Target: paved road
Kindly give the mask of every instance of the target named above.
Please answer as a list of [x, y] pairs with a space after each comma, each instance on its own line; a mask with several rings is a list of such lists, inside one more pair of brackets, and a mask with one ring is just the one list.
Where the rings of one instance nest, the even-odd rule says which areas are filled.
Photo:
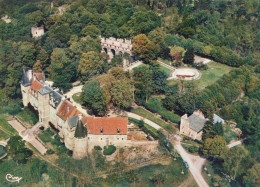
[[181, 145], [180, 143], [179, 136], [176, 135], [176, 138], [177, 140], [173, 142], [174, 146], [174, 147], [178, 153], [179, 153], [183, 160], [187, 162], [189, 166], [189, 169], [199, 187], [209, 187], [209, 186], [203, 177], [201, 173], [201, 169], [203, 165], [206, 160], [198, 156], [194, 156], [190, 154], [187, 153]]
[[8, 121], [8, 122], [19, 134], [23, 139], [31, 144], [43, 155], [45, 154], [47, 150], [43, 144], [36, 139], [35, 133], [41, 125], [40, 123], [37, 124], [30, 129], [27, 129], [16, 120], [10, 120], [12, 121]]
[[229, 147], [227, 148], [231, 148], [239, 145], [242, 144], [242, 140], [238, 140], [238, 141], [233, 142], [227, 145]]

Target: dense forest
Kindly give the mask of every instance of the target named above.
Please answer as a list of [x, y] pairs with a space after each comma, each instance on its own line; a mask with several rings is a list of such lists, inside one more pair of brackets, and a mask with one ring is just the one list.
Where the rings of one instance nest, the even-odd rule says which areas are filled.
[[[198, 1], [176, 0], [74, 0], [2, 0], [0, 4], [0, 17], [7, 15], [11, 20], [10, 24], [0, 19], [0, 109], [2, 113], [16, 114], [21, 108], [20, 82], [22, 75], [22, 69], [32, 69], [36, 71], [44, 71], [48, 80], [54, 81], [54, 86], [65, 92], [71, 88], [73, 82], [79, 80], [84, 86], [81, 96], [82, 104], [90, 108], [93, 114], [100, 116], [104, 116], [111, 105], [119, 109], [130, 110], [133, 102], [143, 106], [149, 110], [160, 114], [163, 119], [176, 123], [180, 120], [178, 116], [186, 113], [190, 114], [196, 109], [202, 110], [208, 118], [215, 113], [220, 114], [224, 119], [236, 121], [243, 132], [242, 136], [245, 140], [246, 150], [235, 149], [237, 153], [242, 155], [240, 159], [241, 163], [235, 172], [228, 164], [228, 153], [213, 155], [203, 152], [218, 167], [217, 172], [224, 172], [230, 174], [238, 184], [245, 186], [255, 186], [259, 183], [256, 172], [259, 176], [259, 103], [260, 43], [259, 0], [236, 0], [232, 1], [220, 0], [202, 0]], [[168, 85], [166, 80], [167, 76], [158, 66], [155, 59], [160, 58], [169, 60], [182, 58], [182, 54], [176, 53], [174, 58], [170, 52], [172, 47], [181, 47], [187, 51], [182, 62], [188, 64], [190, 55], [196, 54], [235, 68], [215, 83], [199, 91], [192, 83]], [[127, 57], [116, 56], [108, 64], [108, 56], [101, 52], [100, 40], [99, 36], [132, 39], [135, 56], [143, 61], [148, 65], [138, 67], [131, 73], [122, 71], [122, 59]], [[40, 39], [33, 39], [30, 32], [32, 26], [44, 26], [45, 33]], [[212, 134], [212, 126], [209, 131], [205, 133], [209, 141], [223, 134]], [[58, 6], [66, 7], [65, 13], [59, 13]], [[163, 99], [159, 100], [157, 95], [164, 95]], [[237, 175], [233, 175], [238, 169], [241, 170]]]

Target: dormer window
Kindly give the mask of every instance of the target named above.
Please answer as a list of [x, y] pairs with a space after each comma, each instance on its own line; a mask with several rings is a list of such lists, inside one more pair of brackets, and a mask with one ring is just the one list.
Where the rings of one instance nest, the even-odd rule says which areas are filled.
[[119, 135], [120, 131], [120, 128], [117, 128], [117, 132]]
[[103, 128], [101, 128], [100, 131], [101, 135], [103, 132]]

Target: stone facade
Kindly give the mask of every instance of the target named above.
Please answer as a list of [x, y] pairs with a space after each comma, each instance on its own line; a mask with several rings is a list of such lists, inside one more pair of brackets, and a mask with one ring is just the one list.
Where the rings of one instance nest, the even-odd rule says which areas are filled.
[[202, 112], [198, 110], [199, 111], [194, 111], [194, 112], [191, 116], [187, 117], [189, 116], [186, 114], [181, 117], [180, 130], [180, 134], [182, 134], [189, 137], [193, 139], [202, 140], [202, 130], [207, 120], [204, 116]]
[[88, 152], [91, 152], [95, 145], [101, 147], [113, 144], [118, 147], [123, 147], [131, 144], [131, 140], [127, 140], [128, 122], [127, 118], [88, 117], [81, 114], [73, 104], [61, 94], [58, 90], [48, 86], [45, 82], [44, 74], [34, 73], [30, 70], [26, 72], [24, 70], [21, 84], [21, 88], [24, 106], [28, 106], [30, 104], [39, 114], [39, 121], [45, 128], [52, 127], [59, 131], [59, 135], [63, 138], [66, 147], [73, 151], [73, 157], [76, 159], [80, 159], [86, 156]]
[[40, 27], [31, 27], [31, 33], [33, 38], [40, 38], [43, 34], [44, 36], [44, 27], [42, 26]]
[[133, 60], [134, 59], [132, 51], [132, 45], [131, 40], [121, 39], [117, 39], [112, 37], [108, 38], [106, 38], [100, 37], [101, 41], [102, 51], [105, 52], [106, 52], [109, 57], [109, 63], [115, 55], [120, 55], [123, 59], [123, 67], [129, 66], [130, 64]]

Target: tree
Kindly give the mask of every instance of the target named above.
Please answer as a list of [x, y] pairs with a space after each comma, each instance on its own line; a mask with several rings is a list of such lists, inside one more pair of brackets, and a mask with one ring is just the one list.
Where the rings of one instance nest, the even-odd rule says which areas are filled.
[[260, 180], [259, 182], [260, 174], [260, 165], [259, 163], [255, 163], [257, 164], [254, 164], [252, 168], [248, 169], [246, 173], [243, 177], [243, 184], [247, 187], [255, 187], [260, 186]]
[[135, 96], [136, 96], [141, 99], [147, 101], [151, 95], [153, 90], [152, 89], [153, 85], [152, 76], [152, 72], [150, 68], [146, 66], [139, 66], [141, 67], [134, 68], [133, 76], [135, 89]]
[[157, 64], [153, 66], [151, 66], [152, 73], [153, 87], [153, 92], [157, 94], [161, 94], [165, 93], [165, 91], [167, 84], [167, 80], [166, 80], [168, 76], [167, 75], [164, 71], [160, 70], [160, 66]]
[[66, 54], [65, 49], [59, 48], [55, 48], [52, 53], [51, 58], [51, 64], [49, 69], [50, 71], [51, 78], [52, 78], [54, 82], [54, 86], [60, 87], [61, 88], [65, 91], [72, 87], [71, 82], [75, 76], [76, 72], [75, 64], [73, 64]]
[[224, 155], [223, 160], [224, 158], [223, 168], [225, 173], [227, 173], [230, 177], [231, 175], [231, 179], [235, 180], [238, 173], [242, 173], [241, 163], [243, 159], [245, 159], [248, 154], [249, 154], [247, 150], [243, 147], [235, 147], [228, 150]]
[[185, 64], [193, 64], [194, 60], [194, 49], [193, 48], [189, 48], [185, 53], [183, 61]]
[[43, 67], [40, 60], [37, 60], [35, 64], [33, 66], [33, 72], [42, 72], [42, 69]]
[[84, 81], [88, 80], [92, 77], [100, 74], [104, 72], [105, 68], [105, 64], [104, 61], [101, 60], [100, 56], [97, 52], [91, 51], [90, 52], [84, 53], [82, 55], [79, 62], [78, 70], [79, 74], [81, 77], [82, 81]]
[[158, 45], [150, 41], [147, 37], [147, 36], [143, 34], [138, 34], [140, 35], [135, 36], [133, 40], [133, 49], [134, 53], [136, 53], [139, 57], [140, 58], [144, 60], [145, 62], [149, 62], [151, 60], [155, 59], [158, 55], [160, 49]]
[[32, 155], [32, 151], [25, 147], [25, 141], [19, 136], [12, 136], [8, 141], [7, 143], [7, 147], [6, 148], [8, 153], [16, 162], [17, 163], [26, 163], [27, 159]]
[[84, 27], [81, 32], [82, 35], [85, 36], [89, 36], [93, 38], [96, 38], [101, 35], [101, 33], [99, 29], [94, 25], [89, 25], [85, 27]]
[[215, 158], [222, 157], [225, 152], [226, 148], [226, 142], [224, 137], [222, 136], [218, 136], [218, 135], [213, 138], [208, 138], [204, 141], [203, 145], [203, 149], [202, 150], [203, 154], [209, 157]]
[[85, 105], [92, 110], [93, 113], [98, 116], [104, 116], [106, 112], [106, 98], [104, 92], [100, 87], [99, 83], [95, 80], [91, 80], [91, 81], [86, 82], [84, 86], [83, 85], [83, 90], [81, 94], [82, 99]]
[[111, 64], [112, 66], [121, 67], [123, 66], [123, 60], [121, 56], [119, 55], [115, 55], [111, 61]]
[[132, 90], [132, 86], [129, 80], [125, 79], [121, 79], [113, 83], [113, 84], [110, 91], [111, 93], [112, 99], [112, 103], [116, 106], [122, 109], [127, 109], [131, 107], [133, 98]]

